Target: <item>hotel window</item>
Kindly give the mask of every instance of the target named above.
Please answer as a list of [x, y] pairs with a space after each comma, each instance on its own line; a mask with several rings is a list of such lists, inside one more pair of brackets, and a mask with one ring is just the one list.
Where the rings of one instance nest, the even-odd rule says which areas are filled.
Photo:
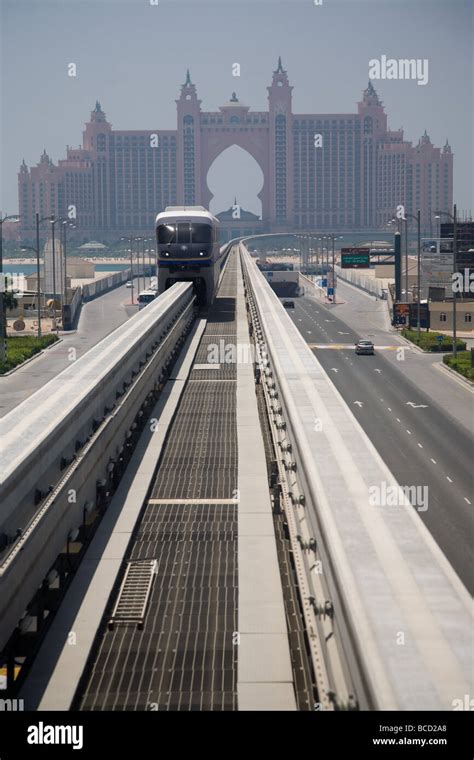
[[447, 317], [446, 313], [440, 313], [440, 322], [445, 322], [447, 321]]
[[471, 323], [472, 321], [471, 313], [466, 313], [464, 317], [464, 321], [467, 323]]

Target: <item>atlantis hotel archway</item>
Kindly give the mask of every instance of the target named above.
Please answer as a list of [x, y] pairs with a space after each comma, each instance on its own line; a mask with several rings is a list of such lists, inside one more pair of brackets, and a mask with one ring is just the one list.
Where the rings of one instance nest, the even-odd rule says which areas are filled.
[[235, 145], [248, 152], [255, 160], [263, 171], [264, 183], [259, 195], [262, 205], [262, 219], [264, 223], [287, 226], [292, 214], [292, 184], [291, 135], [291, 89], [280, 59], [277, 69], [273, 74], [272, 84], [269, 88], [269, 110], [264, 112], [251, 111], [249, 107], [240, 102], [234, 91], [229, 101], [216, 112], [202, 112], [195, 87], [188, 72], [177, 103], [178, 117], [178, 166], [181, 170], [177, 185], [178, 202], [186, 204], [201, 204], [208, 208], [212, 195], [207, 183], [208, 171], [217, 157], [228, 148]]
[[245, 198], [245, 208], [261, 220], [263, 205], [262, 200], [264, 193], [264, 175], [261, 166], [251, 154], [239, 146], [234, 144], [220, 152], [210, 166], [206, 179], [206, 184], [209, 195], [209, 202], [206, 207], [215, 215], [231, 207], [234, 219], [240, 219], [240, 204], [235, 200]]

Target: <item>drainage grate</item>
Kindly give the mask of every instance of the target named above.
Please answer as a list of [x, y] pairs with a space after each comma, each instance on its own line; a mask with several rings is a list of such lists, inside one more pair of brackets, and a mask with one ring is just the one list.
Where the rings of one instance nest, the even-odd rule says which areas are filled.
[[125, 575], [122, 583], [118, 599], [109, 622], [109, 629], [113, 629], [114, 623], [136, 623], [140, 629], [143, 623], [153, 581], [156, 576], [157, 560], [145, 560], [143, 561], [132, 561], [127, 563]]

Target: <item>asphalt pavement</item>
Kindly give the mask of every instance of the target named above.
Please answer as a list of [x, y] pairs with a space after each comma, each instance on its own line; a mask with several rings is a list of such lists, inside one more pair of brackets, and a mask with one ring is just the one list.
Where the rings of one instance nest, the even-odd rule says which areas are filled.
[[[474, 574], [472, 568], [472, 547], [474, 536], [474, 476], [472, 462], [472, 392], [432, 366], [434, 360], [413, 350], [385, 325], [386, 303], [339, 288], [339, 296], [347, 301], [341, 305], [324, 304], [318, 297], [303, 297], [295, 300], [295, 309], [288, 312], [370, 439], [402, 486], [426, 487], [427, 502], [414, 507], [471, 593], [474, 589]], [[375, 356], [355, 355], [354, 344], [358, 338], [369, 338], [376, 344]], [[454, 393], [455, 401], [448, 411], [444, 408], [446, 397]], [[417, 378], [428, 373], [432, 382], [424, 385]]]

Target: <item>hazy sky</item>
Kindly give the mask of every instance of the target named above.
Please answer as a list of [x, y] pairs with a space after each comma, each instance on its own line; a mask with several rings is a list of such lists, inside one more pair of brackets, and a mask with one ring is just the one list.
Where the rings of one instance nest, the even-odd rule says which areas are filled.
[[[17, 211], [17, 171], [23, 157], [29, 166], [36, 164], [44, 147], [55, 162], [65, 156], [65, 146], [81, 144], [83, 125], [98, 98], [110, 121], [116, 129], [176, 129], [176, 100], [188, 66], [204, 110], [217, 110], [235, 90], [240, 100], [256, 110], [267, 109], [267, 89], [280, 54], [292, 85], [294, 113], [354, 112], [368, 80], [369, 60], [385, 55], [392, 58], [429, 59], [429, 82], [424, 86], [409, 80], [386, 80], [373, 83], [386, 108], [390, 128], [405, 127], [405, 137], [415, 143], [426, 128], [435, 146], [442, 146], [448, 137], [454, 153], [454, 198], [460, 209], [473, 209], [473, 5], [471, 0], [411, 0], [407, 3], [393, 0], [324, 0], [320, 7], [311, 0], [219, 0], [215, 2], [170, 0], [116, 0], [3, 0], [1, 21], [2, 75], [1, 85], [2, 197], [0, 204], [5, 214]], [[236, 194], [241, 205], [260, 214], [260, 205], [256, 195], [262, 184], [261, 170], [250, 156], [234, 146], [218, 158], [209, 173], [208, 182], [214, 194], [213, 211], [228, 208]], [[77, 77], [68, 77], [66, 67], [72, 62], [77, 65]], [[232, 63], [241, 65], [241, 77], [232, 77]]]

